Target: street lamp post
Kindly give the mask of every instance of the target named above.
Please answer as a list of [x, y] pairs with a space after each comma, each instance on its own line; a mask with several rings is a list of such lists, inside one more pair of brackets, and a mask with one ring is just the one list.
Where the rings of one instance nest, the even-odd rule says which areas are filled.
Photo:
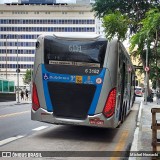
[[33, 78], [32, 71], [33, 73], [33, 68], [31, 68], [31, 76], [30, 89], [30, 98], [32, 101], [32, 82]]
[[18, 56], [18, 34], [17, 36], [17, 70], [16, 68], [17, 76], [17, 103], [20, 103], [19, 92], [19, 69]]
[[6, 35], [6, 46], [5, 44], [6, 50], [6, 80], [7, 78], [7, 66], [8, 68], [7, 62], [8, 58], [7, 60], [8, 56], [7, 58], [7, 39], [8, 35]]

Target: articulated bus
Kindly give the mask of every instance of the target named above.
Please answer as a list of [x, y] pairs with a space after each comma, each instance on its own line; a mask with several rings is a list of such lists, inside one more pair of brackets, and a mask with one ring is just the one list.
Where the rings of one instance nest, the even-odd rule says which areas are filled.
[[115, 128], [119, 126], [119, 124], [123, 122], [130, 111], [134, 101], [134, 85], [135, 71], [129, 56], [122, 43], [115, 39], [110, 41], [98, 35], [75, 35], [71, 34], [64, 34], [42, 35], [38, 37], [36, 44], [36, 50], [34, 68], [33, 79], [32, 102], [31, 119], [48, 123], [59, 124], [79, 125], [96, 127], [111, 128]]

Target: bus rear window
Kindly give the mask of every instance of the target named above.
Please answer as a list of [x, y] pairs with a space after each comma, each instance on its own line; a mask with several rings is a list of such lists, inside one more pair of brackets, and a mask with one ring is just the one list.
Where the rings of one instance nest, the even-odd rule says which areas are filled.
[[98, 40], [96, 41], [92, 41], [84, 40], [84, 39], [80, 41], [77, 40], [57, 39], [51, 36], [47, 36], [44, 40], [44, 63], [47, 64], [67, 65], [85, 66], [94, 67], [102, 67], [104, 62], [105, 52], [106, 54], [107, 41], [103, 39]]

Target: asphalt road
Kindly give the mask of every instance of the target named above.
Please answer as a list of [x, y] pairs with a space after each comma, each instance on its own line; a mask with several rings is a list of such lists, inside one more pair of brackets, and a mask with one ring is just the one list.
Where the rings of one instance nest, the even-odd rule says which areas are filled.
[[[1, 106], [0, 109], [0, 151], [10, 151], [8, 150], [17, 151], [116, 151], [114, 152], [121, 151], [129, 151], [132, 143], [136, 122], [139, 106], [140, 100], [142, 99], [138, 97], [130, 113], [127, 117], [125, 121], [119, 128], [111, 129], [91, 128], [91, 127], [58, 125], [42, 123], [41, 122], [31, 121], [30, 114], [30, 110], [31, 106], [30, 104], [9, 106], [5, 107]], [[76, 158], [64, 157], [61, 159], [74, 159]], [[113, 160], [117, 158], [115, 158], [109, 158]], [[84, 157], [79, 159], [85, 159]], [[89, 158], [91, 159], [94, 157]]]
[[31, 104], [19, 104], [19, 105], [1, 106], [0, 107], [0, 141], [11, 137], [15, 137], [19, 135], [28, 135], [32, 133], [34, 131], [31, 129], [34, 129], [43, 125], [43, 123], [34, 121], [31, 121], [31, 116], [30, 112], [31, 108]]

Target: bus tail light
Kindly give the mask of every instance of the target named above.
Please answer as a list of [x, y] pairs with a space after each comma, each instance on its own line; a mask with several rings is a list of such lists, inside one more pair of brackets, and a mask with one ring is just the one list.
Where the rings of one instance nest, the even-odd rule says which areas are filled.
[[37, 89], [35, 83], [33, 83], [32, 94], [32, 109], [36, 111], [37, 110], [40, 108], [39, 99], [38, 98]]
[[103, 108], [103, 113], [105, 116], [105, 117], [109, 118], [110, 117], [114, 114], [115, 110], [116, 100], [116, 88], [115, 88], [111, 90], [108, 97], [106, 102], [105, 105], [104, 110]]

